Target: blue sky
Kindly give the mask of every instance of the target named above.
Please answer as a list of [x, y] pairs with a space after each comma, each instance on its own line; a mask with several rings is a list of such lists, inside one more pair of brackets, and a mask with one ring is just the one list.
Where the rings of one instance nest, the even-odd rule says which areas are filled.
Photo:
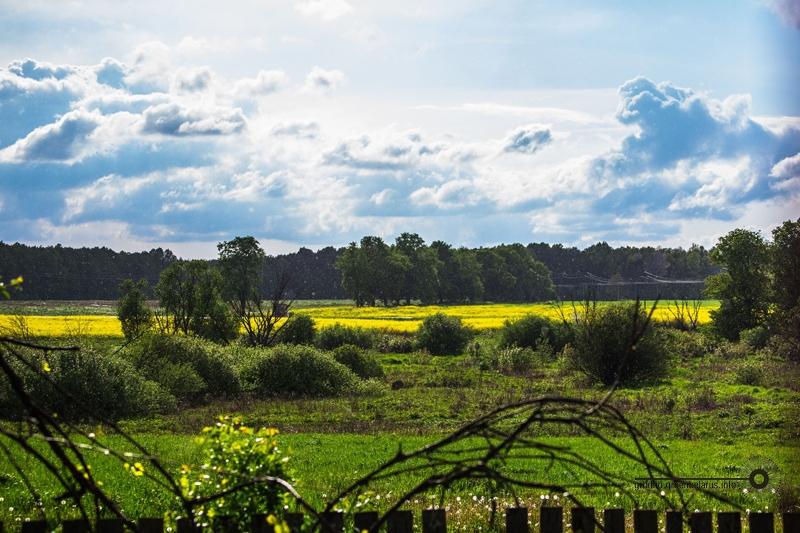
[[709, 245], [734, 226], [765, 231], [800, 212], [800, 4], [799, 0], [680, 1], [676, 2], [411, 1], [301, 0], [294, 2], [0, 1], [0, 100], [0, 239], [38, 244], [103, 245], [130, 251], [164, 245], [187, 257], [213, 257], [217, 241], [253, 233], [271, 253], [346, 243], [368, 233], [391, 238], [403, 231], [470, 246], [503, 242], [549, 241], [584, 246], [603, 239], [613, 244]]

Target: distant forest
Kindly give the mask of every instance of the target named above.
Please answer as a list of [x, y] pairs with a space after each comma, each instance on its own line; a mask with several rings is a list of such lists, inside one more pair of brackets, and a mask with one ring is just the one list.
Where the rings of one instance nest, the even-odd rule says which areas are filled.
[[[583, 249], [540, 243], [529, 243], [524, 249], [549, 269], [557, 296], [562, 299], [582, 298], [589, 294], [601, 299], [631, 298], [637, 296], [648, 298], [700, 297], [703, 278], [720, 270], [710, 262], [708, 250], [693, 244], [689, 249], [624, 246], [616, 249], [602, 242]], [[21, 274], [24, 278], [23, 291], [14, 295], [15, 299], [88, 300], [106, 300], [118, 298], [118, 285], [125, 279], [145, 279], [152, 289], [164, 268], [179, 259], [168, 249], [156, 248], [146, 252], [116, 252], [107, 248], [70, 248], [59, 245], [42, 247], [0, 242], [0, 279], [10, 279]], [[304, 247], [294, 253], [270, 256], [265, 259], [264, 289], [266, 294], [279, 271], [290, 275], [290, 296], [295, 299], [344, 299], [348, 297], [343, 285], [343, 274], [337, 267], [337, 261], [348, 248], [325, 247], [315, 252]], [[488, 252], [508, 250], [510, 246], [469, 249], [455, 249], [439, 240], [429, 245], [442, 256], [443, 250], [479, 258], [480, 276], [503, 274], [503, 264], [492, 266], [494, 273], [486, 272], [486, 263], [480, 258], [497, 256]], [[480, 299], [490, 301], [525, 299], [489, 291], [490, 283], [485, 283], [487, 289]]]

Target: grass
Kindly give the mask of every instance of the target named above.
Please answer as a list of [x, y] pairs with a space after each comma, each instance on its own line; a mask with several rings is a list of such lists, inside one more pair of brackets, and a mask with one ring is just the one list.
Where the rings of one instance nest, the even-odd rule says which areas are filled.
[[[534, 314], [559, 319], [562, 313], [568, 316], [580, 309], [580, 302], [575, 309], [570, 301], [559, 306], [548, 303], [502, 304], [490, 304], [439, 306], [356, 307], [340, 301], [327, 301], [314, 307], [310, 306], [311, 301], [301, 301], [295, 312], [309, 315], [314, 319], [318, 327], [339, 324], [397, 332], [414, 332], [426, 316], [439, 312], [458, 317], [467, 325], [479, 330], [498, 329], [506, 320], [519, 318], [528, 314]], [[122, 336], [121, 329], [111, 302], [91, 302], [84, 306], [74, 303], [14, 302], [0, 307], [0, 321], [0, 328], [11, 328], [20, 315], [24, 316], [31, 334], [38, 336], [68, 336], [83, 335], [106, 336]], [[710, 319], [709, 312], [719, 306], [718, 301], [705, 300], [700, 307], [699, 323], [707, 323]], [[661, 302], [654, 315], [656, 320], [667, 321], [672, 318], [669, 309], [670, 301]]]

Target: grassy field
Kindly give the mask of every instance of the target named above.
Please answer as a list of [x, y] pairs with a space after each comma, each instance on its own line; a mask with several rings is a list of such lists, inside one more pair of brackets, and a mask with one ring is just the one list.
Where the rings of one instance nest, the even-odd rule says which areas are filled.
[[[575, 310], [571, 301], [559, 305], [544, 303], [518, 304], [493, 304], [437, 306], [355, 307], [346, 302], [332, 301], [324, 302], [300, 301], [294, 312], [312, 316], [318, 327], [339, 324], [397, 332], [415, 332], [424, 317], [439, 312], [461, 318], [464, 323], [478, 330], [495, 329], [501, 327], [505, 320], [518, 318], [531, 313], [558, 319], [562, 313], [569, 318]], [[27, 327], [33, 335], [48, 336], [121, 336], [121, 328], [114, 314], [113, 302], [20, 302], [5, 303], [0, 309], [0, 328], [13, 328], [19, 316], [23, 316]], [[708, 312], [718, 307], [718, 301], [708, 300], [702, 302], [699, 312], [699, 323], [707, 323], [710, 318]], [[658, 320], [671, 320], [670, 301], [660, 302], [654, 316]]]

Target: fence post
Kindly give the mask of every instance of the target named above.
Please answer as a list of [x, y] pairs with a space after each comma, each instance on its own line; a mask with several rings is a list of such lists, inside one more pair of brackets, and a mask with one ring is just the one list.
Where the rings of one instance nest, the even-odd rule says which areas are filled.
[[749, 514], [748, 519], [750, 533], [774, 533], [774, 517], [773, 513], [759, 512], [754, 512]]
[[689, 519], [690, 533], [712, 533], [712, 512], [695, 512], [690, 515]]
[[658, 516], [656, 511], [652, 510], [634, 510], [633, 518], [634, 526], [634, 533], [658, 533]]
[[444, 509], [430, 509], [422, 511], [422, 519], [423, 533], [446, 533], [446, 513]]
[[356, 529], [359, 533], [364, 530], [370, 531], [374, 527], [378, 520], [378, 513], [373, 511], [374, 512], [364, 512], [356, 513], [354, 519], [354, 525]]
[[140, 518], [137, 523], [140, 533], [163, 533], [164, 529], [164, 524], [162, 518]]
[[717, 527], [718, 533], [742, 533], [740, 513], [736, 512], [717, 512]]
[[529, 533], [528, 518], [528, 509], [523, 507], [519, 507], [517, 508], [508, 508], [506, 511], [505, 523], [506, 521], [506, 533]]
[[330, 511], [322, 513], [320, 517], [322, 524], [321, 531], [324, 533], [342, 533], [344, 528], [344, 514], [340, 511]]
[[42, 520], [38, 521], [23, 522], [21, 529], [22, 533], [45, 533], [48, 531], [47, 522]]
[[615, 508], [613, 509], [608, 509], [604, 510], [603, 527], [604, 533], [625, 533], [625, 517], [624, 510], [620, 508]]
[[572, 533], [594, 533], [595, 527], [595, 515], [593, 507], [574, 507], [571, 511], [571, 525]]
[[540, 527], [541, 533], [563, 533], [563, 508], [559, 507], [546, 507], [542, 506], [540, 510]]
[[62, 525], [62, 529], [63, 533], [88, 533], [91, 529], [89, 523], [83, 519], [74, 519], [72, 520], [65, 520]]
[[413, 529], [413, 512], [406, 510], [398, 510], [389, 514], [387, 522], [387, 533], [412, 533]]
[[124, 528], [123, 523], [121, 519], [99, 519], [97, 522], [97, 533], [123, 533]]
[[783, 533], [800, 533], [800, 513], [792, 512], [784, 512], [783, 515]]
[[681, 512], [677, 511], [668, 511], [666, 514], [666, 533], [683, 533], [683, 516]]

